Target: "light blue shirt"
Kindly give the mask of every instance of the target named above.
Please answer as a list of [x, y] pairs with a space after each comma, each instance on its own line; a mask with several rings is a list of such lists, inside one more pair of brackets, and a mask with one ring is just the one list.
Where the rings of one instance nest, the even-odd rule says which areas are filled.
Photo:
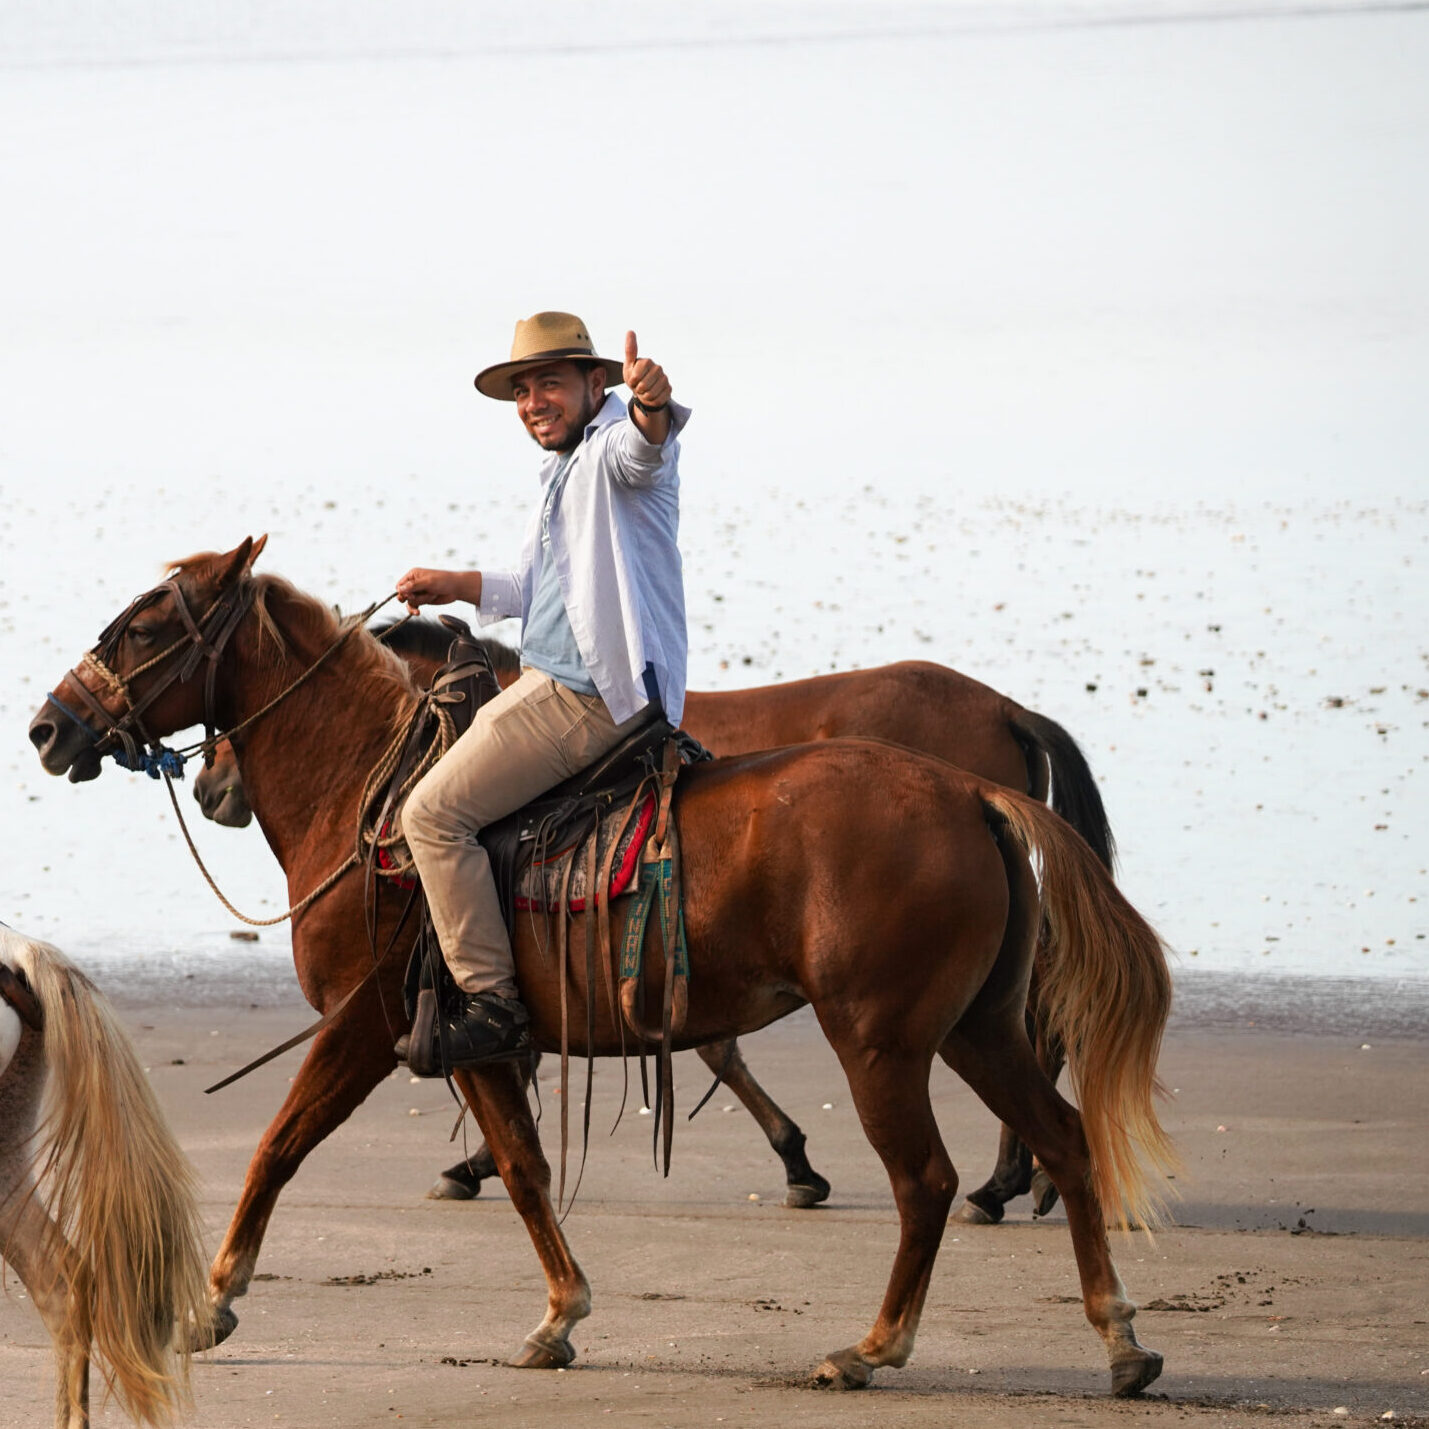
[[534, 578], [530, 608], [522, 632], [521, 664], [541, 671], [570, 688], [586, 695], [596, 695], [598, 691], [584, 664], [565, 607], [555, 562], [549, 558], [551, 517], [559, 502], [565, 477], [574, 452], [561, 455], [546, 486], [541, 519], [541, 537], [536, 549], [537, 571]]
[[[541, 550], [544, 494], [529, 523], [518, 568], [483, 572], [478, 618], [481, 625], [516, 616], [528, 622], [542, 555], [554, 564], [563, 602], [581, 659], [614, 721], [629, 720], [648, 704], [643, 674], [650, 665], [667, 719], [678, 725], [685, 697], [687, 636], [682, 567], [678, 543], [679, 500], [678, 437], [690, 415], [689, 409], [670, 401], [670, 431], [662, 445], [648, 443], [619, 398], [609, 393], [572, 456], [549, 522], [549, 551]], [[553, 453], [541, 467], [543, 489], [550, 483], [561, 458]]]

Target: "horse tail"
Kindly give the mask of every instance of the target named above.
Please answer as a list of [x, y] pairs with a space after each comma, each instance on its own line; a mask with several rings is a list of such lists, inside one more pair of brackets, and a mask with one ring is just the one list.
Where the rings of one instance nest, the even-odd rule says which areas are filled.
[[57, 949], [25, 939], [13, 949], [43, 1010], [43, 1047], [47, 1073], [44, 1106], [37, 1138], [39, 1184], [61, 1243], [54, 1248], [72, 1272], [68, 1328], [79, 1345], [90, 1344], [95, 1364], [121, 1407], [135, 1420], [163, 1426], [191, 1403], [186, 1325], [207, 1321], [206, 1267], [193, 1170], [170, 1132], [132, 1044], [107, 999]]
[[1092, 1182], [1105, 1213], [1124, 1228], [1133, 1223], [1149, 1228], [1162, 1220], [1165, 1192], [1161, 1179], [1177, 1165], [1174, 1149], [1156, 1114], [1153, 1097], [1162, 1090], [1156, 1076], [1156, 1062], [1171, 1002], [1171, 981], [1162, 940], [1122, 895], [1091, 848], [1045, 805], [1006, 790], [984, 785], [981, 801], [993, 827], [1007, 830], [1040, 865], [1043, 908], [1059, 954], [1045, 966], [1040, 992], [1043, 1015], [1066, 1049], [1071, 1080], [1079, 1104], [1092, 1167]]
[[1030, 710], [1021, 709], [1010, 719], [1014, 735], [1030, 758], [1045, 759], [1051, 774], [1051, 807], [1078, 831], [1109, 872], [1114, 870], [1115, 842], [1103, 802], [1087, 761], [1076, 741], [1064, 727], [1050, 718]]

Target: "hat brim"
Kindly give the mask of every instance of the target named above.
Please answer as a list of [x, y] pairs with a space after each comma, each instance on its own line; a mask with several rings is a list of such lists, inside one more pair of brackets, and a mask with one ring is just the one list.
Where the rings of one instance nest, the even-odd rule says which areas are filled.
[[606, 372], [606, 387], [612, 388], [623, 384], [623, 363], [596, 355], [583, 348], [565, 348], [535, 354], [516, 360], [495, 364], [479, 372], [474, 379], [474, 385], [480, 393], [496, 400], [515, 401], [511, 382], [520, 372], [562, 361], [571, 361], [602, 366]]

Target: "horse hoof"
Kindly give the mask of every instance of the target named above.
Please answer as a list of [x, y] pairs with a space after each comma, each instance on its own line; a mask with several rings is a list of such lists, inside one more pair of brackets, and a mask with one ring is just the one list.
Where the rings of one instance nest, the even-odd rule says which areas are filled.
[[954, 1221], [961, 1224], [987, 1226], [998, 1224], [1001, 1219], [1000, 1215], [995, 1217], [968, 1198], [952, 1217]]
[[1129, 1352], [1112, 1363], [1112, 1376], [1113, 1396], [1122, 1398], [1133, 1397], [1139, 1394], [1161, 1374], [1163, 1366], [1163, 1356], [1156, 1351], [1137, 1346]]
[[849, 1390], [866, 1388], [872, 1380], [873, 1368], [854, 1349], [846, 1349], [830, 1355], [815, 1372], [812, 1381], [813, 1387], [840, 1390]]
[[568, 1367], [576, 1358], [576, 1350], [568, 1340], [539, 1341], [534, 1335], [527, 1338], [522, 1349], [509, 1363], [510, 1367], [538, 1369], [560, 1369]]
[[474, 1198], [479, 1194], [481, 1183], [480, 1178], [464, 1180], [445, 1172], [440, 1174], [432, 1186], [425, 1195], [425, 1199], [456, 1201], [466, 1201]]
[[830, 1182], [815, 1172], [811, 1179], [798, 1184], [790, 1183], [787, 1188], [785, 1204], [787, 1208], [800, 1209], [810, 1209], [827, 1200], [831, 1192]]
[[1033, 1174], [1030, 1188], [1033, 1201], [1033, 1217], [1041, 1217], [1047, 1215], [1055, 1206], [1059, 1199], [1059, 1193], [1055, 1185], [1045, 1171], [1039, 1168]]
[[190, 1326], [189, 1335], [189, 1349], [191, 1353], [199, 1353], [213, 1348], [227, 1339], [237, 1326], [238, 1316], [228, 1307], [214, 1309], [210, 1320], [206, 1324]]

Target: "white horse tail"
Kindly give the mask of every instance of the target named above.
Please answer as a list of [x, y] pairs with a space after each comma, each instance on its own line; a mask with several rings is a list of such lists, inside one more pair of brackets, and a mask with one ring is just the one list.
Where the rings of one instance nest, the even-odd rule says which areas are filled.
[[35, 1145], [39, 1188], [62, 1243], [53, 1248], [72, 1273], [69, 1310], [76, 1344], [90, 1343], [93, 1360], [120, 1407], [136, 1420], [164, 1426], [191, 1403], [187, 1342], [189, 1321], [207, 1322], [206, 1267], [193, 1170], [169, 1129], [131, 1042], [108, 1001], [64, 955], [48, 945], [17, 937], [6, 940], [14, 960], [22, 967], [43, 1010], [43, 1046], [47, 1073], [43, 1111]]

